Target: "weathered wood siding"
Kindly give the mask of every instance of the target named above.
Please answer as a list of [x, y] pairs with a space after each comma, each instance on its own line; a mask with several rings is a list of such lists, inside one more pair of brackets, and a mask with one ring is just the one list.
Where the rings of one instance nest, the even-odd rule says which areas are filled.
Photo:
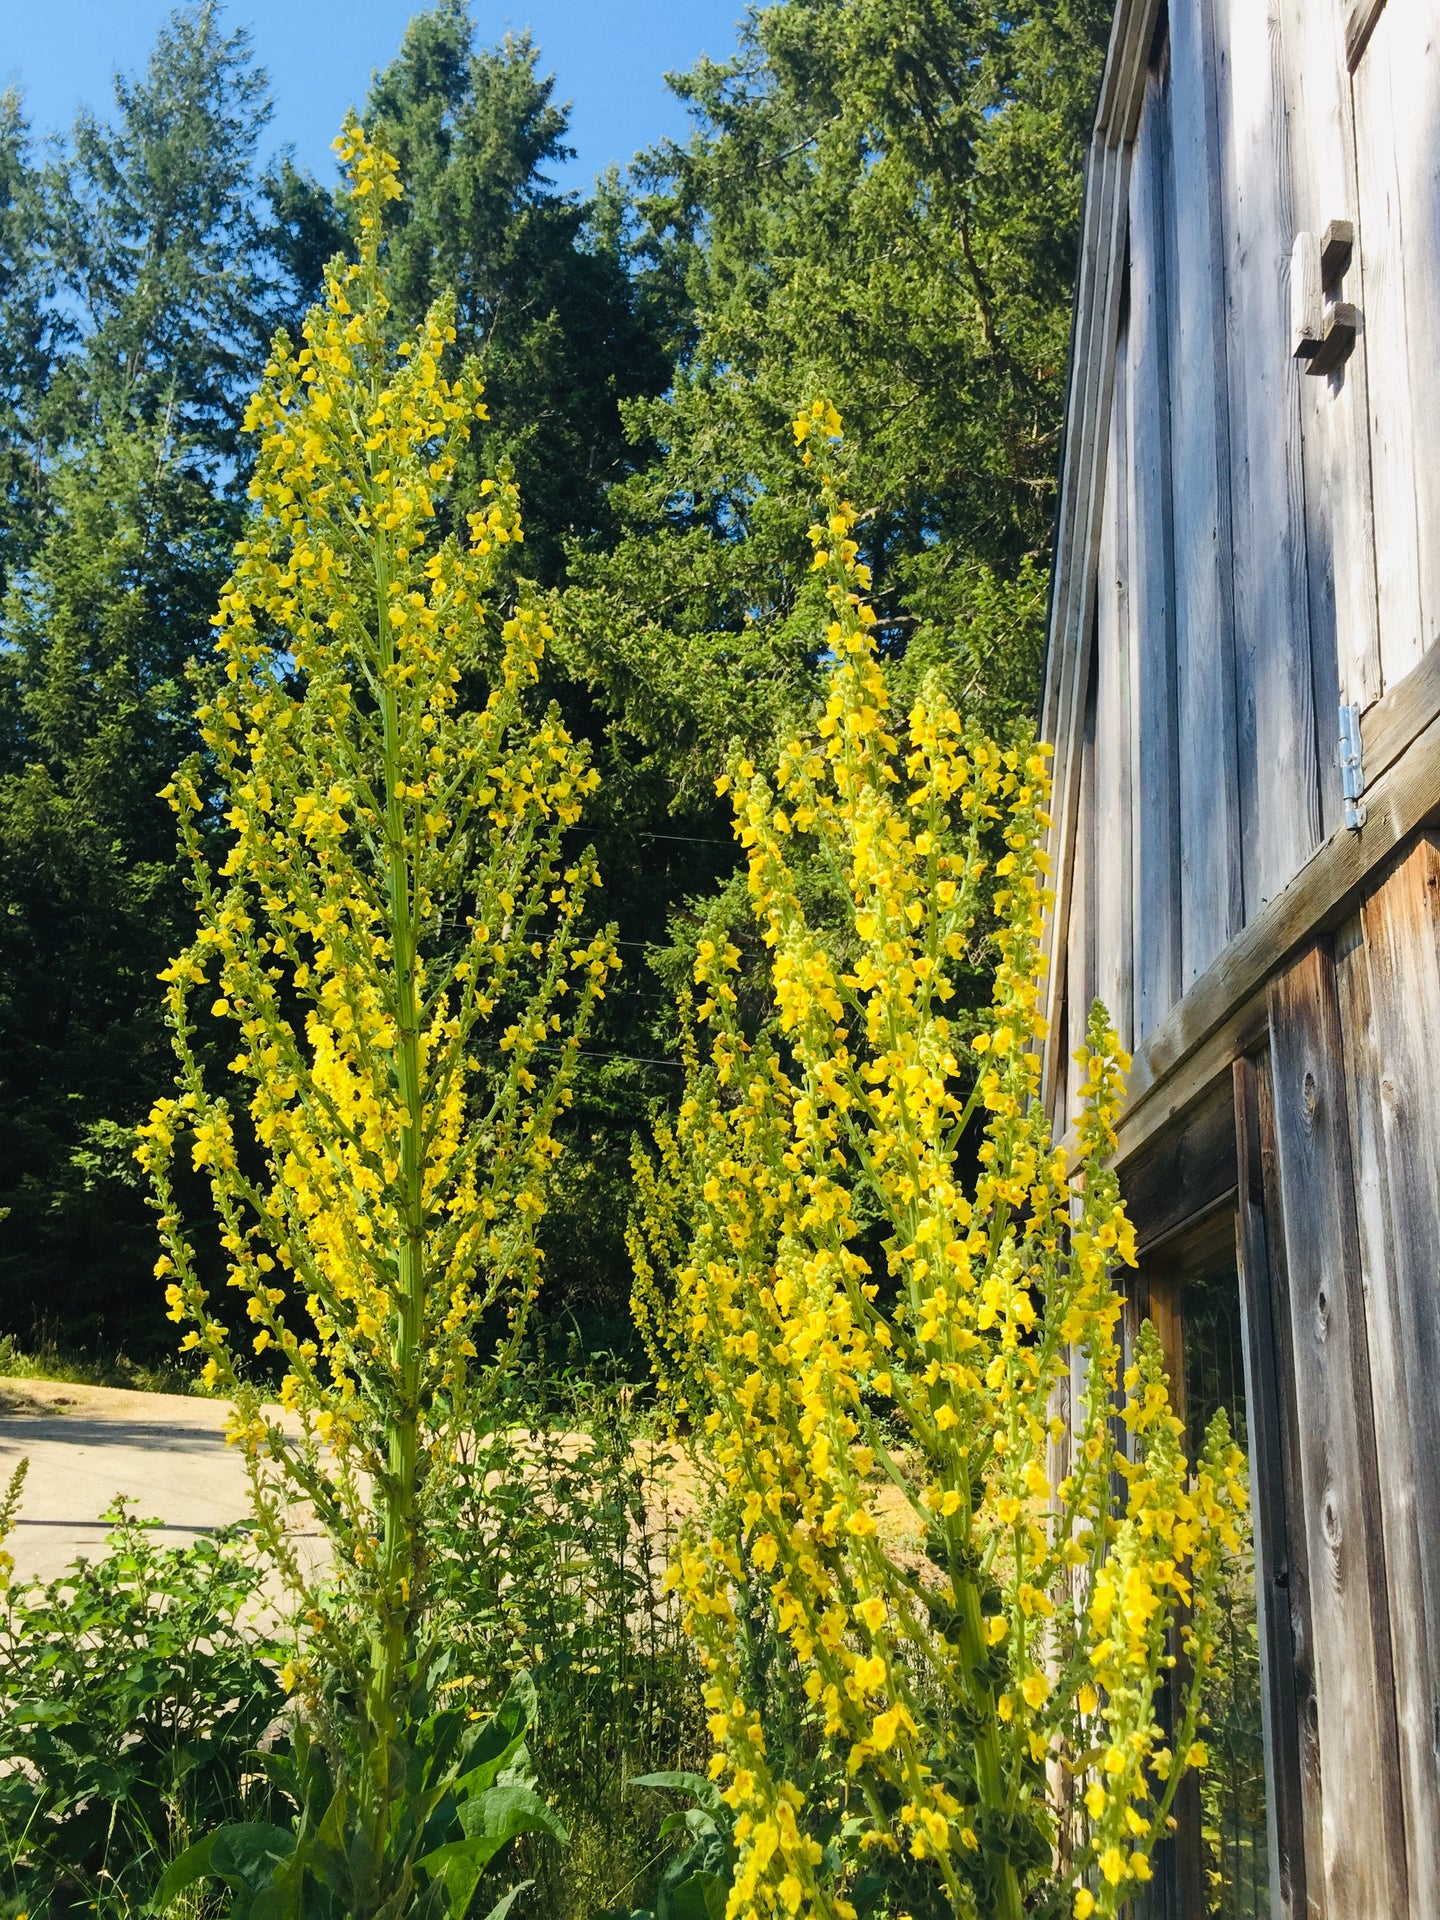
[[1362, 1276], [1372, 1380], [1388, 1579], [1400, 1764], [1409, 1855], [1410, 1911], [1415, 1917], [1440, 1915], [1440, 1392], [1440, 1251], [1435, 1238], [1440, 1206], [1440, 838], [1429, 832], [1365, 902], [1361, 915], [1336, 941]]
[[[1079, 1045], [1091, 996], [1101, 994], [1138, 1060], [1119, 1150], [1122, 1184], [1152, 1251], [1236, 1193], [1250, 1404], [1273, 1415], [1253, 1426], [1274, 1898], [1283, 1920], [1436, 1920], [1440, 1913], [1440, 829], [1440, 453], [1440, 0], [1121, 0], [1093, 148], [1043, 725], [1057, 742], [1055, 1021], [1044, 1086], [1062, 1128], [1073, 1116], [1075, 1078], [1060, 1054]], [[1318, 377], [1293, 359], [1290, 268], [1336, 220], [1353, 225], [1353, 249], [1334, 253], [1326, 297], [1359, 310], [1353, 350]], [[1340, 701], [1361, 710], [1368, 818], [1358, 834], [1345, 827], [1337, 744]]]
[[1361, 1276], [1339, 1002], [1333, 958], [1319, 944], [1271, 984], [1269, 1013], [1276, 1193], [1270, 1212], [1273, 1238], [1283, 1243], [1284, 1305], [1279, 1315], [1281, 1343], [1291, 1362], [1295, 1410], [1290, 1528], [1303, 1541], [1312, 1637], [1315, 1731], [1319, 1776], [1317, 1873], [1307, 1875], [1308, 1891], [1326, 1920], [1384, 1920], [1409, 1913], [1379, 1469], [1372, 1412], [1371, 1357]]
[[1440, 343], [1440, 13], [1432, 0], [1385, 0], [1352, 75], [1359, 201], [1358, 296], [1364, 317], [1370, 368], [1369, 408], [1380, 599], [1379, 633], [1383, 680], [1387, 686], [1409, 672], [1440, 634], [1440, 393], [1436, 358]]
[[[1421, 661], [1440, 634], [1440, 15], [1435, 0], [1386, 0], [1357, 28], [1346, 0], [1172, 0], [1159, 12], [1122, 141], [1128, 172], [1099, 140], [1092, 178], [1105, 191], [1112, 260], [1092, 263], [1076, 346], [1106, 361], [1071, 429], [1089, 450], [1071, 465], [1092, 475], [1089, 540], [1083, 501], [1067, 497], [1046, 720], [1062, 732], [1066, 684], [1075, 722], [1061, 745], [1062, 960], [1072, 1035], [1092, 989], [1105, 996], [1125, 1041], [1137, 1048], [1342, 824], [1337, 703], [1375, 709]], [[1361, 308], [1355, 350], [1328, 375], [1309, 375], [1292, 356], [1290, 267], [1295, 236], [1347, 218], [1356, 227], [1353, 259], [1329, 292]], [[1138, 68], [1133, 22], [1121, 51]], [[1086, 795], [1075, 760], [1088, 753]]]

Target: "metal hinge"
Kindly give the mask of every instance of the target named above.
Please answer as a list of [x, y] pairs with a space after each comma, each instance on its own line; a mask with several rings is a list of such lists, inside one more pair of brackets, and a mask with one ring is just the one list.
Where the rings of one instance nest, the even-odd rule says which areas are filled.
[[1365, 823], [1366, 808], [1360, 803], [1364, 788], [1359, 704], [1341, 704], [1339, 709], [1340, 747], [1340, 763], [1345, 811], [1345, 827], [1352, 830], [1359, 830]]

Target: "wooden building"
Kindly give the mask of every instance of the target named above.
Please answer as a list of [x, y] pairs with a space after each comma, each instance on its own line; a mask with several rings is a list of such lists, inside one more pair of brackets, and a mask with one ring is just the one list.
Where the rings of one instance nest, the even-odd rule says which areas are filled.
[[1182, 1920], [1210, 1911], [1327, 1920], [1440, 1920], [1440, 0], [1149, 0], [1119, 0], [1090, 155], [1043, 724], [1056, 749], [1055, 873], [1046, 1094], [1061, 1135], [1073, 1119], [1074, 1053], [1093, 997], [1104, 999], [1135, 1058], [1118, 1159], [1143, 1250], [1135, 1304], [1159, 1323], [1191, 1418], [1228, 1395], [1247, 1429], [1257, 1519], [1256, 1780], [1236, 1785], [1208, 1844], [1227, 1886], [1207, 1894], [1203, 1859], [1181, 1837], [1158, 1905]]

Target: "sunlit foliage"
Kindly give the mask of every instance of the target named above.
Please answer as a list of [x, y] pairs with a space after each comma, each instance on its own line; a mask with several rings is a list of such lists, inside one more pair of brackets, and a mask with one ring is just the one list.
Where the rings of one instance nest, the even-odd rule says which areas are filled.
[[[392, 340], [381, 248], [383, 204], [399, 194], [393, 158], [350, 121], [340, 147], [361, 210], [359, 263], [333, 265], [299, 348], [280, 336], [246, 425], [260, 442], [253, 496], [259, 509], [220, 604], [216, 643], [225, 672], [200, 717], [223, 797], [226, 850], [218, 869], [207, 858], [207, 793], [195, 762], [170, 790], [195, 877], [199, 931], [166, 973], [180, 1091], [154, 1108], [141, 1149], [158, 1197], [170, 1309], [205, 1356], [204, 1378], [236, 1399], [232, 1438], [247, 1452], [265, 1544], [306, 1606], [314, 1670], [351, 1675], [360, 1698], [367, 1772], [361, 1792], [376, 1837], [403, 1782], [389, 1771], [409, 1692], [429, 1658], [427, 1528], [479, 1399], [513, 1351], [541, 1277], [536, 1242], [574, 1050], [616, 961], [607, 936], [579, 930], [596, 869], [561, 846], [596, 778], [554, 714], [528, 710], [548, 625], [523, 598], [505, 618], [489, 595], [499, 561], [522, 536], [514, 488], [491, 481], [462, 538], [435, 542], [432, 520], [482, 402], [474, 369], [441, 373], [451, 320], [442, 301], [410, 339]], [[208, 1178], [245, 1335], [209, 1290], [178, 1210], [172, 1168], [177, 1155]], [[285, 1528], [296, 1499], [311, 1501], [331, 1546], [340, 1602], [320, 1605]], [[197, 1006], [238, 1027], [237, 1098], [212, 1090], [196, 1041]], [[279, 1355], [279, 1405], [264, 1403], [246, 1350]], [[306, 1658], [286, 1678], [319, 1704]]]
[[[791, 1913], [845, 1920], [884, 1890], [908, 1912], [1017, 1917], [1023, 1911], [1113, 1914], [1147, 1878], [1183, 1770], [1200, 1762], [1200, 1684], [1213, 1653], [1220, 1554], [1244, 1523], [1243, 1462], [1220, 1415], [1191, 1476], [1152, 1328], [1123, 1363], [1114, 1266], [1134, 1261], [1134, 1242], [1108, 1158], [1127, 1063], [1100, 1007], [1092, 1014], [1073, 1158], [1053, 1141], [1037, 1094], [1047, 754], [1019, 737], [999, 745], [966, 728], [932, 681], [903, 718], [891, 711], [849, 505], [836, 474], [839, 417], [819, 402], [795, 426], [824, 477], [824, 515], [811, 536], [829, 599], [830, 688], [814, 733], [783, 749], [773, 781], [739, 762], [733, 799], [754, 916], [769, 950], [769, 1019], [743, 1017], [736, 947], [705, 940], [696, 973], [709, 1040], [649, 1191], [686, 1192], [689, 1234], [663, 1208], [637, 1221], [642, 1313], [721, 1496], [676, 1569], [708, 1675], [709, 1723], [741, 1850], [729, 1920]], [[993, 1004], [968, 1046], [950, 1002], [982, 906], [995, 917]], [[794, 879], [798, 845], [810, 850], [850, 900], [846, 939], [809, 921]], [[1177, 1626], [1188, 1666], [1161, 1725]], [[658, 1274], [673, 1259], [677, 1290], [668, 1315]]]

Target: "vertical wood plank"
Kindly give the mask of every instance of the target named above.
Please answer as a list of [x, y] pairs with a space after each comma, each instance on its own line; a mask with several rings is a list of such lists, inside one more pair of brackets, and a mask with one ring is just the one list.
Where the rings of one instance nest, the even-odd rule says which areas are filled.
[[1244, 909], [1247, 920], [1297, 873], [1320, 839], [1316, 730], [1311, 673], [1297, 364], [1291, 354], [1286, 268], [1291, 252], [1288, 162], [1277, 0], [1214, 0], [1227, 335], [1241, 349], [1228, 354], [1229, 434], [1237, 735], [1239, 754]]
[[[1420, 533], [1416, 481], [1419, 468], [1418, 421], [1424, 417], [1423, 396], [1415, 394], [1408, 336], [1407, 264], [1402, 206], [1397, 102], [1392, 74], [1393, 9], [1386, 5], [1352, 79], [1358, 179], [1358, 286], [1366, 341], [1380, 651], [1385, 688], [1402, 679], [1424, 653], [1420, 583]], [[1405, 139], [1416, 138], [1420, 130], [1406, 127]]]
[[1318, 1834], [1320, 1810], [1318, 1752], [1301, 1730], [1314, 1719], [1314, 1681], [1311, 1661], [1303, 1532], [1298, 1523], [1298, 1439], [1295, 1431], [1292, 1383], [1286, 1361], [1284, 1278], [1273, 1261], [1266, 1214], [1277, 1217], [1267, 1186], [1264, 1118], [1269, 1112], [1269, 1062], [1240, 1058], [1233, 1066], [1237, 1169], [1237, 1247], [1244, 1340], [1245, 1391], [1248, 1419], [1264, 1737], [1270, 1886], [1281, 1920], [1307, 1920], [1305, 1843], [1307, 1824]]
[[1334, 967], [1328, 953], [1316, 946], [1272, 982], [1269, 999], [1273, 1108], [1299, 1448], [1300, 1516], [1305, 1535], [1316, 1684], [1317, 1730], [1322, 1788], [1321, 1847], [1325, 1913], [1336, 1920], [1393, 1920], [1408, 1907], [1399, 1759], [1367, 1336], [1363, 1303], [1341, 1033]]
[[[1341, 699], [1367, 708], [1383, 691], [1376, 607], [1375, 552], [1367, 394], [1368, 338], [1363, 329], [1350, 358], [1328, 376], [1298, 376], [1305, 491], [1307, 583], [1320, 758], [1322, 830], [1328, 835], [1339, 822], [1341, 810], [1338, 761], [1328, 717]], [[1293, 230], [1320, 235], [1331, 220], [1356, 217], [1358, 194], [1350, 82], [1339, 10], [1332, 0], [1278, 0]]]
[[1316, 1692], [1315, 1630], [1311, 1600], [1311, 1573], [1305, 1521], [1305, 1503], [1296, 1358], [1291, 1333], [1291, 1284], [1286, 1259], [1272, 1063], [1267, 1049], [1258, 1062], [1257, 1083], [1262, 1180], [1276, 1345], [1275, 1349], [1289, 1565], [1290, 1623], [1295, 1650], [1295, 1698], [1298, 1717], [1299, 1799], [1307, 1920], [1326, 1920], [1319, 1705]]
[[[1400, 277], [1403, 281], [1403, 330], [1406, 356], [1405, 389], [1410, 411], [1419, 609], [1418, 649], [1425, 653], [1440, 639], [1440, 144], [1440, 11], [1432, 0], [1388, 0], [1354, 73], [1356, 92], [1372, 84], [1379, 90], [1388, 82], [1389, 140], [1393, 147]], [[1381, 136], [1372, 125], [1371, 140]]]
[[1228, 468], [1222, 237], [1218, 203], [1219, 158], [1210, 0], [1177, 0], [1170, 17], [1171, 174], [1167, 269], [1169, 300], [1182, 899], [1182, 986], [1188, 986], [1240, 929], [1242, 923], [1228, 487], [1221, 483]]
[[1379, 1458], [1413, 1920], [1440, 1914], [1440, 1466], [1440, 1294], [1436, 1281], [1436, 1250], [1440, 1237], [1440, 1094], [1434, 1067], [1440, 1056], [1440, 839], [1428, 833], [1366, 901], [1359, 921], [1336, 943], [1351, 1090], [1351, 1117]]
[[1176, 687], [1168, 315], [1165, 273], [1166, 175], [1168, 164], [1168, 54], [1161, 69], [1150, 73], [1132, 160], [1130, 191], [1130, 297], [1127, 363], [1131, 625], [1133, 648], [1132, 725], [1134, 890], [1133, 1023], [1138, 1046], [1178, 998], [1180, 974], [1180, 861], [1178, 787], [1178, 717]]
[[1110, 401], [1128, 201], [1129, 145], [1111, 146], [1098, 137], [1092, 143], [1086, 169], [1085, 205], [1067, 410], [1041, 730], [1057, 749], [1050, 847], [1055, 873], [1055, 900], [1046, 935], [1045, 960], [1050, 977], [1045, 1010], [1049, 1024], [1041, 1070], [1051, 1085], [1066, 1071], [1060, 1050], [1064, 1042], [1056, 1016], [1060, 954], [1068, 944], [1082, 753], [1081, 741], [1092, 654], [1095, 563]]
[[1075, 1057], [1085, 1043], [1088, 1018], [1096, 992], [1095, 940], [1097, 887], [1095, 813], [1095, 740], [1098, 666], [1092, 650], [1083, 725], [1078, 752], [1078, 789], [1075, 832], [1072, 854], [1071, 900], [1065, 961], [1068, 1032], [1064, 1037], [1065, 1049], [1064, 1074], [1067, 1086], [1067, 1109], [1073, 1118], [1080, 1110], [1080, 1070]]
[[1131, 715], [1129, 477], [1127, 352], [1129, 329], [1123, 316], [1117, 344], [1097, 576], [1096, 656], [1094, 893], [1096, 994], [1104, 1001], [1123, 1046], [1133, 1046], [1132, 975]]

